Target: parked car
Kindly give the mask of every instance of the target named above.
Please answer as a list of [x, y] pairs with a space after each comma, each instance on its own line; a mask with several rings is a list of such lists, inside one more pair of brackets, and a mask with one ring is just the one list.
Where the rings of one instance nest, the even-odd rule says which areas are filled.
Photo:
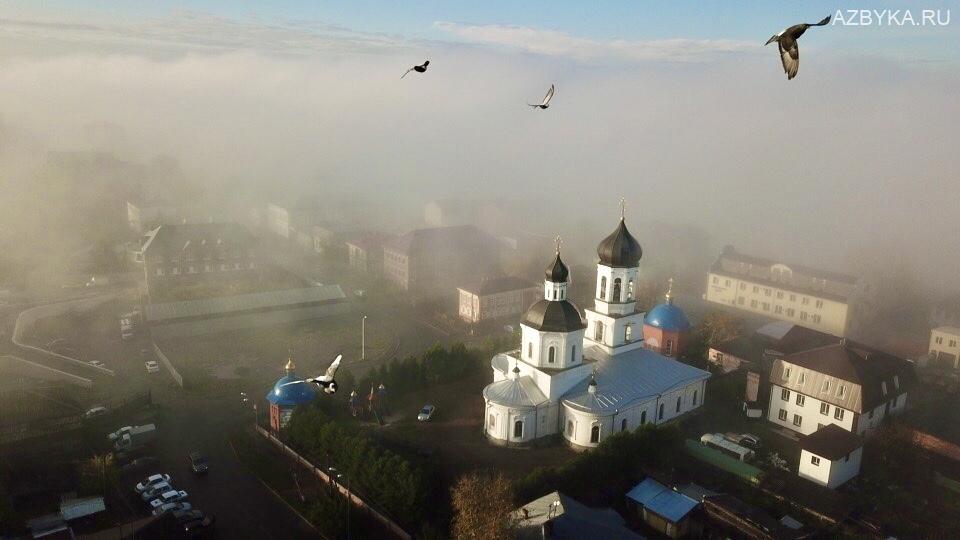
[[160, 370], [159, 364], [156, 360], [145, 361], [145, 368], [148, 373], [158, 373]]
[[160, 494], [151, 500], [150, 501], [150, 505], [152, 509], [157, 509], [168, 503], [182, 501], [187, 499], [188, 495], [186, 491], [180, 490], [179, 491], [171, 489]]
[[176, 510], [172, 512], [172, 516], [176, 521], [179, 526], [189, 522], [204, 519], [205, 515], [203, 512], [197, 509], [190, 510]]
[[192, 506], [189, 502], [181, 501], [164, 504], [158, 508], [152, 510], [152, 515], [159, 515], [175, 511], [188, 511], [192, 510]]
[[148, 477], [143, 481], [137, 484], [135, 488], [137, 493], [142, 493], [147, 490], [158, 484], [166, 482], [169, 483], [171, 479], [170, 474], [155, 474]]
[[760, 438], [757, 436], [752, 434], [724, 433], [722, 437], [729, 441], [753, 450], [759, 450], [761, 445]]
[[191, 466], [191, 470], [196, 474], [206, 474], [208, 471], [208, 465], [206, 460], [198, 451], [190, 452], [189, 459]]
[[432, 417], [435, 412], [436, 407], [428, 404], [423, 407], [420, 411], [417, 417], [417, 421], [429, 421]]
[[131, 461], [121, 467], [122, 472], [126, 473], [135, 471], [146, 467], [155, 465], [159, 463], [159, 459], [154, 456], [142, 456]]
[[132, 430], [132, 426], [124, 426], [111, 433], [107, 435], [108, 440], [114, 441], [121, 437], [125, 434], [127, 434]]
[[83, 417], [85, 419], [90, 419], [98, 417], [104, 415], [108, 412], [107, 408], [103, 406], [96, 406], [84, 412]]
[[[174, 491], [173, 486], [166, 482], [161, 482], [144, 491], [141, 496], [145, 502], [151, 501], [157, 499], [167, 492]], [[174, 502], [172, 501], [163, 501], [166, 502]]]
[[201, 532], [211, 528], [215, 525], [215, 516], [211, 515], [208, 515], [202, 518], [190, 521], [183, 524], [184, 532], [193, 535], [199, 534]]

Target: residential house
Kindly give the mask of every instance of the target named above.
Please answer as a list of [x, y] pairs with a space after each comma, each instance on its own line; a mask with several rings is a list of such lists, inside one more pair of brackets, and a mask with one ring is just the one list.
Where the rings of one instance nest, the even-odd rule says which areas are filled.
[[518, 316], [540, 296], [540, 288], [528, 281], [514, 276], [501, 276], [493, 278], [478, 280], [471, 284], [458, 287], [458, 313], [461, 319], [467, 322], [476, 323], [487, 320], [511, 316]]
[[372, 232], [367, 232], [345, 242], [347, 248], [348, 264], [351, 270], [372, 276], [381, 276], [383, 272], [383, 245], [394, 237]]
[[931, 333], [929, 347], [929, 360], [934, 366], [956, 369], [960, 369], [960, 328], [951, 326], [942, 326], [933, 329]]
[[863, 438], [834, 424], [828, 424], [812, 434], [802, 438], [800, 442], [801, 452], [797, 475], [834, 490], [859, 474], [862, 456]]
[[725, 373], [746, 368], [765, 371], [773, 358], [838, 342], [841, 338], [784, 321], [775, 321], [762, 326], [753, 333], [737, 337], [709, 348], [707, 361]]
[[767, 417], [770, 422], [808, 436], [828, 424], [835, 424], [848, 431], [861, 435], [875, 428], [888, 416], [899, 414], [905, 410], [908, 392], [913, 388], [916, 378], [913, 363], [844, 339], [834, 344], [786, 355], [774, 361], [769, 376], [770, 386], [769, 407]]

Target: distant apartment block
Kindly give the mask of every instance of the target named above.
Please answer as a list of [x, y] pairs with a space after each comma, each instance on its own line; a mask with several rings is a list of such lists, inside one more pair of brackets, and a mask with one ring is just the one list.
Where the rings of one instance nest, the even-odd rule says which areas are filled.
[[522, 313], [535, 301], [541, 296], [539, 287], [530, 282], [517, 277], [509, 276], [503, 276], [494, 278], [479, 280], [473, 284], [461, 286], [457, 289], [459, 302], [458, 313], [461, 319], [467, 322], [473, 323], [510, 316], [518, 316]]
[[708, 273], [705, 300], [758, 315], [774, 318], [838, 336], [845, 336], [857, 332], [864, 321], [868, 320], [874, 309], [869, 285], [854, 276], [804, 267], [738, 253], [731, 247], [726, 247]]
[[868, 348], [845, 339], [838, 343], [787, 355], [774, 361], [769, 377], [770, 393], [767, 417], [770, 422], [808, 436], [826, 425], [834, 424], [857, 435], [862, 435], [878, 427], [884, 418], [905, 411], [908, 392], [913, 388], [916, 379], [913, 364], [906, 360]]
[[960, 327], [942, 326], [931, 330], [929, 349], [929, 359], [933, 366], [956, 369], [960, 369]]
[[256, 238], [241, 225], [226, 223], [205, 223], [207, 224], [163, 225], [148, 233], [142, 248], [146, 286], [149, 294], [159, 285], [171, 285], [191, 283], [205, 279], [255, 275], [261, 271]]
[[409, 232], [384, 245], [384, 278], [399, 288], [421, 297], [440, 297], [446, 295], [460, 284], [498, 273], [502, 244], [495, 238], [472, 225], [421, 229]]

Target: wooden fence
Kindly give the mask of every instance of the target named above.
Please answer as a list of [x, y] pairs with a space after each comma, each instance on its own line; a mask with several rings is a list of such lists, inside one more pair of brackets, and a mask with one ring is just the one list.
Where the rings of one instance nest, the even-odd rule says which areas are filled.
[[346, 486], [334, 480], [329, 474], [321, 468], [316, 466], [277, 438], [262, 426], [257, 425], [256, 429], [260, 434], [284, 453], [304, 467], [308, 469], [323, 482], [335, 485], [337, 489], [349, 502], [362, 511], [367, 513], [382, 524], [399, 538], [406, 540], [412, 540], [412, 536], [392, 520], [373, 508], [352, 491], [348, 490]]

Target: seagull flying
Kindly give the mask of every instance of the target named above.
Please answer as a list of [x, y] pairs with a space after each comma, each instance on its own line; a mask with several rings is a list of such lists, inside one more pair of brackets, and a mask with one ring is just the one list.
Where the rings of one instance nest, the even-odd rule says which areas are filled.
[[534, 104], [528, 103], [528, 105], [534, 108], [546, 109], [549, 107], [549, 103], [553, 97], [555, 92], [555, 88], [553, 84], [552, 84], [540, 104]]
[[342, 359], [342, 354], [339, 354], [327, 369], [324, 374], [316, 377], [286, 383], [280, 386], [285, 386], [295, 384], [313, 383], [322, 388], [324, 393], [329, 394], [334, 394], [337, 390], [337, 383], [334, 378], [336, 372]]
[[424, 73], [427, 69], [428, 65], [430, 64], [430, 60], [426, 60], [422, 65], [416, 65], [407, 70], [401, 77], [401, 79], [405, 77], [409, 72], [414, 71], [418, 73]]
[[798, 71], [799, 63], [799, 53], [797, 39], [809, 28], [813, 26], [822, 26], [827, 25], [830, 21], [832, 17], [828, 16], [819, 22], [814, 24], [807, 23], [799, 24], [790, 27], [773, 36], [767, 41], [765, 45], [769, 45], [775, 41], [778, 43], [779, 50], [784, 70], [789, 80], [795, 77]]

